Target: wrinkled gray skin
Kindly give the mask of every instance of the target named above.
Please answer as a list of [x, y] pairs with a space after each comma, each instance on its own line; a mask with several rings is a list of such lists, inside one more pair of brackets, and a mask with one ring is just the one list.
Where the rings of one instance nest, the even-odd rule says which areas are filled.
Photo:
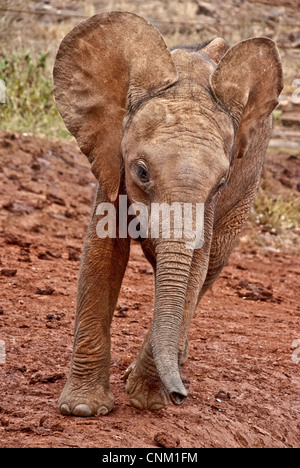
[[179, 405], [188, 394], [180, 378], [180, 367], [188, 357], [188, 331], [192, 317], [201, 298], [218, 276], [228, 259], [248, 216], [259, 182], [265, 153], [271, 133], [272, 113], [282, 88], [282, 73], [281, 64], [275, 44], [267, 38], [248, 39], [230, 48], [224, 39], [215, 39], [200, 50], [175, 50], [170, 53], [158, 31], [143, 19], [130, 13], [111, 12], [93, 17], [76, 27], [64, 40], [58, 52], [54, 73], [56, 102], [69, 130], [75, 135], [82, 151], [88, 156], [99, 185], [84, 246], [79, 278], [74, 347], [69, 375], [59, 401], [61, 413], [82, 416], [107, 413], [112, 409], [114, 400], [109, 385], [110, 343], [110, 328], [129, 254], [130, 239], [99, 239], [96, 234], [96, 208], [99, 203], [110, 201], [117, 204], [118, 194], [126, 194], [131, 202], [144, 202], [151, 210], [151, 203], [205, 203], [204, 246], [198, 249], [187, 249], [185, 239], [146, 239], [140, 244], [155, 273], [155, 298], [153, 324], [135, 361], [125, 372], [126, 388], [131, 404], [140, 409], [160, 409], [171, 401]]

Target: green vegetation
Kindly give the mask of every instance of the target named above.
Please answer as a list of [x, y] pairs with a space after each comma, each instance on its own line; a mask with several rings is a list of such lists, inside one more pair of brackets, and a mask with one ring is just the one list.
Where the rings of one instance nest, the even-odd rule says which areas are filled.
[[273, 113], [273, 121], [275, 125], [281, 125], [282, 121], [282, 114], [280, 110], [275, 109]]
[[270, 231], [278, 234], [285, 230], [298, 228], [300, 225], [300, 201], [299, 196], [289, 192], [288, 195], [284, 194], [275, 194], [269, 189], [262, 187], [257, 194], [254, 204], [254, 211], [257, 224], [264, 226]]
[[51, 73], [47, 70], [48, 66], [47, 62], [48, 54], [44, 52], [39, 53], [35, 60], [33, 59], [29, 51], [23, 52], [16, 52], [9, 55], [0, 55], [0, 79], [4, 81], [6, 88], [6, 103], [0, 104], [0, 124], [2, 130], [21, 132], [31, 132], [37, 134], [43, 134], [52, 137], [65, 138], [70, 136], [58, 112], [53, 95], [53, 84]]

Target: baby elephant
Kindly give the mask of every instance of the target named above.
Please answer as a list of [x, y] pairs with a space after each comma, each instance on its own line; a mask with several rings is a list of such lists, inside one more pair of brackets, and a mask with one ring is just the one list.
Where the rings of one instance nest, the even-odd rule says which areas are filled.
[[[60, 411], [66, 415], [88, 416], [108, 413], [113, 407], [114, 400], [109, 383], [110, 349], [110, 327], [129, 255], [130, 239], [124, 226], [133, 222], [126, 205], [143, 206], [148, 214], [147, 222], [136, 223], [136, 231], [141, 230], [139, 239], [144, 253], [155, 271], [155, 294], [153, 324], [135, 361], [126, 371], [126, 388], [131, 404], [140, 409], [159, 409], [171, 402], [179, 404], [188, 396], [180, 375], [180, 367], [187, 359], [189, 325], [200, 299], [216, 279], [225, 265], [249, 214], [260, 179], [264, 157], [271, 134], [272, 114], [283, 86], [282, 66], [274, 41], [264, 37], [245, 40], [231, 47], [221, 38], [217, 38], [201, 47], [169, 51], [160, 33], [143, 18], [128, 12], [111, 12], [94, 16], [75, 27], [61, 42], [54, 69], [55, 95], [58, 107], [67, 127], [76, 138], [82, 152], [88, 157], [98, 185], [82, 256], [79, 281], [74, 347], [69, 375], [59, 401]], [[164, 216], [151, 223], [154, 206], [174, 206], [190, 206], [190, 226], [180, 235], [175, 235], [178, 229], [175, 216], [168, 236], [162, 228]], [[106, 212], [115, 213], [116, 226], [112, 229], [107, 216], [107, 235], [99, 234], [99, 221]], [[186, 242], [196, 222], [197, 243]], [[203, 216], [200, 220], [195, 217], [198, 205], [203, 207]], [[125, 213], [120, 207], [119, 199], [126, 200]]]

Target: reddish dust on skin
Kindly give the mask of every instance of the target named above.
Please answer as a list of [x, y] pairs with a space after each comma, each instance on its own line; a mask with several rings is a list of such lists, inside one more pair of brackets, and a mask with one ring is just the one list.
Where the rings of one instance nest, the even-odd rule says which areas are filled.
[[[182, 369], [182, 378], [190, 394], [180, 407], [172, 405], [157, 412], [141, 412], [129, 405], [122, 376], [135, 357], [152, 320], [153, 308], [153, 277], [151, 268], [145, 259], [138, 244], [134, 243], [112, 326], [111, 386], [116, 406], [108, 416], [87, 418], [67, 417], [59, 414], [57, 400], [64, 385], [72, 351], [77, 281], [81, 246], [89, 217], [94, 181], [86, 161], [73, 144], [55, 143], [33, 137], [1, 132], [0, 137], [0, 340], [5, 341], [6, 363], [0, 365], [0, 447], [221, 447], [300, 447], [300, 365], [293, 362], [293, 342], [300, 337], [299, 319], [300, 313], [299, 298], [300, 260], [295, 254], [278, 252], [273, 249], [263, 249], [249, 242], [241, 242], [232, 255], [229, 262], [211, 291], [204, 297], [193, 320], [190, 334], [189, 359]], [[282, 177], [282, 168], [295, 171], [293, 159], [278, 154], [268, 156], [266, 165], [274, 179]]]

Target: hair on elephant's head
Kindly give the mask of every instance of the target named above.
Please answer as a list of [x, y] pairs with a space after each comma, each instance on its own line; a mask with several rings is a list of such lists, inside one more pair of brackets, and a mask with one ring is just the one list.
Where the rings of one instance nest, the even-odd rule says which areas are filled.
[[[170, 52], [159, 32], [146, 20], [132, 13], [112, 12], [94, 16], [75, 27], [61, 43], [54, 68], [55, 94], [58, 107], [67, 127], [76, 138], [83, 153], [87, 155], [93, 171], [108, 201], [115, 201], [120, 191], [120, 186], [125, 181], [127, 194], [132, 202], [152, 203], [193, 202], [207, 203], [212, 201], [228, 176], [232, 161], [247, 156], [254, 133], [270, 116], [277, 103], [283, 84], [281, 62], [274, 41], [263, 37], [246, 40], [231, 47], [221, 38], [214, 39], [200, 50], [176, 49]], [[153, 352], [158, 371], [173, 400], [178, 403], [186, 394], [178, 373], [178, 340], [192, 253], [179, 258], [181, 247], [177, 245], [177, 261], [172, 265], [171, 257], [172, 247], [157, 243], [156, 293], [153, 332]], [[168, 310], [172, 309], [173, 318], [168, 327]], [[176, 282], [176, 295], [171, 289]]]

